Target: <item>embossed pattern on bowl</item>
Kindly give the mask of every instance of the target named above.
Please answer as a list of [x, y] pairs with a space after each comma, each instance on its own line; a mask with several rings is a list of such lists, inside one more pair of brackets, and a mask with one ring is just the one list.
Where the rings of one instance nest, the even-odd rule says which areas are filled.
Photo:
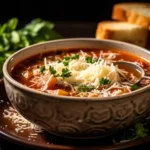
[[[43, 94], [39, 92], [35, 92], [14, 82], [12, 78], [8, 76], [10, 69], [15, 63], [10, 65], [9, 61], [14, 57], [11, 57], [4, 67], [4, 71], [8, 70], [7, 74], [4, 73], [5, 77], [4, 79], [5, 87], [8, 97], [17, 110], [22, 115], [28, 120], [40, 126], [49, 132], [56, 135], [74, 138], [90, 138], [101, 137], [106, 136], [112, 134], [117, 131], [132, 124], [138, 120], [144, 119], [150, 112], [150, 96], [149, 87], [145, 88], [134, 94], [127, 94], [127, 95], [114, 98], [110, 98], [112, 97], [102, 99], [98, 98], [93, 99], [87, 98], [76, 98], [56, 96], [51, 96], [47, 94]], [[110, 47], [116, 45], [115, 49], [120, 44], [122, 44], [122, 48], [127, 49], [132, 48], [132, 45], [123, 43], [111, 42], [107, 41], [103, 41], [107, 46], [107, 43]], [[133, 51], [137, 50], [137, 52], [143, 52], [143, 58], [146, 54], [150, 58], [149, 52], [140, 50], [143, 48], [133, 46]], [[75, 42], [75, 44], [82, 45], [86, 40], [79, 40], [72, 41], [72, 46]], [[96, 41], [95, 39], [93, 43], [90, 39], [86, 41], [88, 41], [92, 46]], [[51, 41], [48, 44], [43, 46], [50, 48], [51, 44]], [[32, 48], [34, 53], [36, 49], [36, 46]], [[27, 52], [23, 50], [25, 57]], [[67, 40], [64, 40], [68, 46]]]

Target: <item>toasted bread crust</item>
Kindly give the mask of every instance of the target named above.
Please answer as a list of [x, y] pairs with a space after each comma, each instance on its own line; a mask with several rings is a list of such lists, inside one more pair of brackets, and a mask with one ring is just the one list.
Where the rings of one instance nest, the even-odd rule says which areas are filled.
[[109, 29], [103, 28], [103, 23], [101, 22], [99, 23], [98, 23], [96, 31], [96, 35], [95, 35], [97, 39], [111, 39], [112, 37], [113, 31]]
[[[131, 24], [127, 22], [115, 21], [111, 21], [105, 20], [105, 21], [98, 22], [95, 34], [96, 39], [107, 39], [118, 40], [134, 44], [138, 45], [142, 47], [146, 47], [147, 43], [148, 33], [149, 31], [147, 29], [143, 28], [138, 25], [136, 25], [131, 26], [131, 28], [124, 28], [127, 24], [127, 27]], [[121, 26], [123, 22], [124, 26], [125, 25], [124, 27], [119, 29], [120, 28], [113, 28], [114, 25], [117, 25]], [[133, 30], [132, 28], [134, 26]]]
[[[112, 15], [112, 19], [121, 21], [125, 21], [133, 24], [137, 24], [143, 26], [145, 28], [150, 29], [150, 17], [145, 16], [137, 13], [136, 11], [132, 11], [127, 9], [125, 9], [122, 7], [120, 6], [123, 5], [127, 5], [125, 4], [129, 5], [129, 3], [124, 3], [120, 4], [116, 4], [113, 6]], [[141, 3], [133, 3], [130, 5], [142, 5], [140, 4], [147, 5], [149, 8], [150, 6], [150, 4], [144, 3], [145, 4]]]

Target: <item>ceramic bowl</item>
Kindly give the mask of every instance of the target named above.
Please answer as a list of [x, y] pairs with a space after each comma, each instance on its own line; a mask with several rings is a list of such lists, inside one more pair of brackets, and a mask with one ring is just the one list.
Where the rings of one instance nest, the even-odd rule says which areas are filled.
[[10, 74], [12, 68], [21, 61], [42, 52], [48, 52], [59, 49], [70, 48], [103, 48], [120, 49], [131, 53], [136, 54], [146, 59], [150, 60], [150, 52], [143, 48], [134, 45], [116, 41], [108, 40], [98, 40], [90, 38], [73, 38], [71, 39], [67, 39], [50, 41], [45, 43], [37, 44], [31, 46], [20, 50], [16, 52], [6, 60], [3, 67], [4, 79], [5, 88], [7, 93], [8, 97], [13, 105], [18, 111], [22, 116], [31, 122], [39, 126], [50, 133], [60, 136], [71, 138], [94, 138], [107, 136], [116, 132], [121, 129], [125, 128], [139, 120], [145, 119], [145, 117], [149, 114], [150, 110], [150, 85], [141, 89], [134, 91], [131, 93], [113, 97], [95, 98], [82, 98], [50, 95], [46, 93], [39, 92], [29, 88], [19, 83], [12, 78]]

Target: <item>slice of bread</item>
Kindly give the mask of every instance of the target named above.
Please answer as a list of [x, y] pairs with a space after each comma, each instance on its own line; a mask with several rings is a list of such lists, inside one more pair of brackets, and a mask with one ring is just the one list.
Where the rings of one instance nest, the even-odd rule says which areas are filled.
[[146, 47], [147, 45], [147, 41], [149, 30], [148, 30], [144, 28], [139, 25], [136, 25], [125, 22], [111, 21], [103, 21], [98, 23], [96, 31], [96, 36], [95, 34], [96, 39], [109, 39], [121, 41], [131, 43], [142, 47]]
[[112, 19], [114, 20], [125, 21], [131, 23], [140, 25], [148, 29], [150, 29], [150, 3], [144, 3], [140, 2], [136, 3], [135, 2], [131, 3], [133, 2], [130, 2], [126, 3], [119, 3], [114, 5], [112, 11]]

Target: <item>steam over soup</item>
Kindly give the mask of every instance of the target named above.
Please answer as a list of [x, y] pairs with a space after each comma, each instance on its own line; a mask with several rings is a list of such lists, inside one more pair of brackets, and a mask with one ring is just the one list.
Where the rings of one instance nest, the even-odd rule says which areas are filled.
[[129, 61], [141, 66], [145, 71], [146, 75], [150, 75], [150, 63], [143, 59], [139, 57], [126, 52], [119, 50], [103, 49], [73, 49], [69, 50], [56, 51], [52, 52], [38, 55], [25, 60], [17, 65], [12, 69], [12, 77], [19, 82], [24, 85], [36, 90], [44, 92], [55, 95], [73, 96], [80, 97], [103, 97], [114, 96], [123, 94], [131, 92], [149, 84], [149, 80], [142, 80], [138, 85], [134, 84], [140, 77], [140, 73], [126, 67], [122, 66], [115, 65], [114, 61]]

